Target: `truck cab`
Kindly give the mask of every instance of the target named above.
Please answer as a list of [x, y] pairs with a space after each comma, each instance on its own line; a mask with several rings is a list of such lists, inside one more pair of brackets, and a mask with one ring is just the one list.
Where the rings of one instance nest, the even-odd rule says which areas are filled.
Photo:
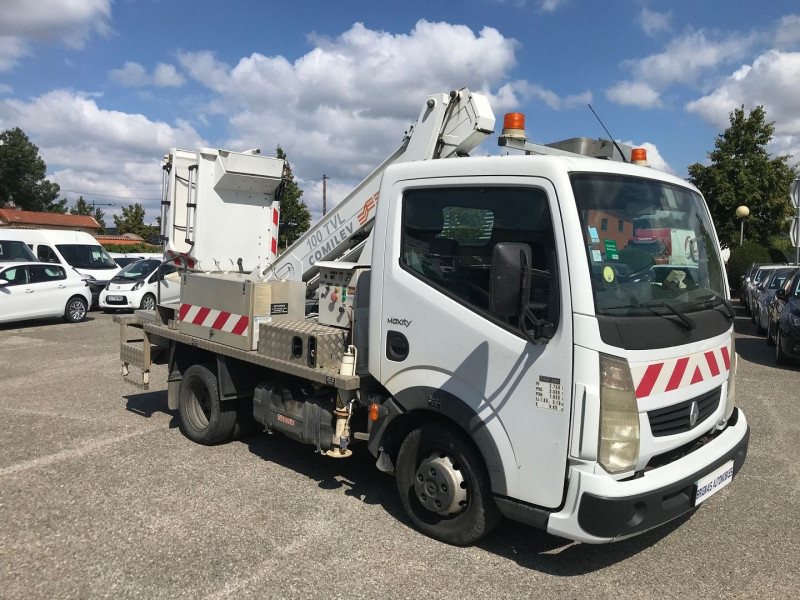
[[[732, 343], [733, 314], [725, 299], [727, 286], [710, 218], [699, 192], [682, 180], [651, 169], [587, 158], [552, 156], [505, 156], [389, 166], [382, 180], [375, 235], [369, 305], [369, 369], [397, 405], [375, 427], [373, 448], [383, 447], [394, 462], [391, 439], [405, 434], [403, 420], [444, 418], [466, 432], [481, 454], [495, 502], [504, 514], [545, 527], [552, 533], [587, 542], [602, 542], [644, 531], [696, 506], [695, 482], [724, 464], [732, 477], [744, 460], [749, 429], [743, 415], [735, 409], [732, 385], [736, 359]], [[668, 208], [683, 215], [701, 252], [692, 280], [679, 267], [664, 275], [651, 254], [627, 248], [634, 219]], [[408, 493], [409, 503], [435, 513], [418, 490]]]

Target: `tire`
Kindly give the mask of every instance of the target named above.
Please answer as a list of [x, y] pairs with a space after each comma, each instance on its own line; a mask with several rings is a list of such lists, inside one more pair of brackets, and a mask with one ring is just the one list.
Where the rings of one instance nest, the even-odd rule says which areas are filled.
[[186, 437], [199, 444], [212, 445], [230, 439], [235, 426], [237, 414], [236, 403], [230, 402], [230, 407], [220, 404], [216, 375], [209, 365], [191, 365], [183, 374], [178, 393], [179, 410], [181, 430]]
[[86, 317], [88, 309], [88, 305], [85, 299], [79, 296], [74, 296], [68, 300], [63, 317], [67, 322], [74, 323], [83, 321]]
[[782, 340], [780, 330], [776, 324], [776, 332], [775, 341], [776, 353], [775, 358], [776, 364], [781, 365], [785, 365], [789, 363], [789, 357], [785, 353], [782, 348]]
[[142, 299], [140, 305], [140, 309], [145, 310], [155, 310], [156, 303], [156, 299], [153, 294], [147, 293]]
[[462, 431], [447, 422], [434, 421], [422, 424], [408, 435], [401, 445], [397, 460], [397, 484], [403, 506], [416, 527], [428, 536], [446, 543], [461, 546], [472, 544], [490, 532], [500, 520], [500, 513], [492, 498], [488, 475], [480, 453]]
[[774, 338], [772, 334], [772, 327], [771, 322], [768, 322], [766, 336], [766, 340], [767, 346], [774, 346], [775, 342]]

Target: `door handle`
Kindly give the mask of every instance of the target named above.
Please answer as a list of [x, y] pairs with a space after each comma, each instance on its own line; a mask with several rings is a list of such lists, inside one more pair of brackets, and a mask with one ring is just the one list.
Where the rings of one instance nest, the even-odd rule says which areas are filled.
[[36, 290], [31, 289], [28, 289], [24, 292], [27, 294], [35, 293], [33, 292]]
[[396, 362], [402, 362], [407, 358], [410, 351], [410, 348], [408, 340], [404, 334], [394, 330], [389, 330], [387, 333], [386, 346], [386, 355], [389, 360]]

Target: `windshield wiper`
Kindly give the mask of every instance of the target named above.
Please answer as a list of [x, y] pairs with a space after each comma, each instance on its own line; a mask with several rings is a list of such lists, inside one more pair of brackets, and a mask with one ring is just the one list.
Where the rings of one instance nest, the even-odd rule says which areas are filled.
[[726, 299], [714, 292], [710, 296], [694, 302], [687, 304], [686, 308], [694, 307], [709, 303], [710, 302], [719, 301], [719, 303], [715, 303], [712, 308], [718, 309], [720, 303], [725, 309], [723, 313], [729, 321], [734, 321], [736, 316], [735, 310], [730, 300]]
[[[662, 307], [666, 308], [676, 316], [679, 318], [687, 330], [693, 330], [697, 327], [695, 321], [669, 303], [662, 301], [657, 302], [652, 302], [646, 303], [640, 306], [650, 309], [657, 307]], [[656, 314], [662, 314], [655, 311], [650, 311]]]
[[680, 324], [670, 320], [672, 322], [688, 330], [692, 330], [696, 328], [696, 324], [694, 320], [689, 317], [683, 312], [666, 302], [662, 301], [649, 302], [609, 307], [605, 307], [604, 310], [627, 309], [639, 309], [643, 308], [648, 310], [652, 313], [659, 316], [667, 316], [662, 313], [655, 310], [655, 308], [661, 307], [665, 308], [680, 319]]

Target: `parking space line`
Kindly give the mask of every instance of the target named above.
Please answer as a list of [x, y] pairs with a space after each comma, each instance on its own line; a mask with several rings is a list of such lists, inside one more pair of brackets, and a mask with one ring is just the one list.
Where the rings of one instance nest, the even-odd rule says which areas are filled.
[[146, 433], [151, 430], [141, 430], [118, 436], [87, 442], [78, 447], [65, 450], [56, 453], [20, 463], [0, 469], [0, 477], [12, 475], [32, 469], [51, 465], [58, 462], [75, 458], [79, 458], [93, 453], [106, 447]]

